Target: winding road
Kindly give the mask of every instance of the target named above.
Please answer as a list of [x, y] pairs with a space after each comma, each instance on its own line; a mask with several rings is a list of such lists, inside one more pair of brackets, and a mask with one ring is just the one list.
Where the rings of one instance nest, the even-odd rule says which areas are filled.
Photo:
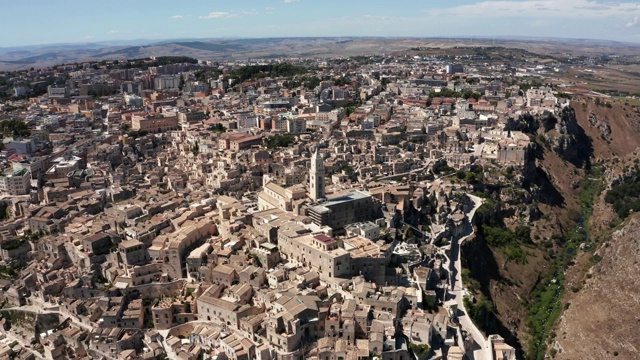
[[492, 359], [486, 338], [473, 322], [468, 315], [463, 302], [465, 290], [462, 280], [461, 274], [462, 270], [461, 261], [461, 247], [463, 243], [474, 235], [474, 230], [472, 221], [478, 208], [482, 205], [483, 201], [479, 197], [467, 194], [474, 203], [473, 209], [467, 214], [468, 222], [465, 235], [457, 239], [452, 239], [451, 248], [451, 257], [453, 260], [453, 268], [449, 266], [453, 276], [450, 277], [450, 287], [447, 300], [455, 300], [458, 307], [458, 319], [461, 326], [473, 339], [475, 344], [471, 350], [466, 354], [469, 359], [482, 360], [490, 360]]

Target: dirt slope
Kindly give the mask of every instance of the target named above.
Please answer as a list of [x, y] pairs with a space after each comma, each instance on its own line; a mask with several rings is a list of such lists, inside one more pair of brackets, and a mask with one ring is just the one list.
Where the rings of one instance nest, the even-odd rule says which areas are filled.
[[640, 213], [630, 220], [622, 229], [615, 232], [609, 241], [598, 250], [597, 254], [603, 259], [595, 265], [587, 276], [582, 290], [573, 296], [569, 295], [567, 299], [570, 305], [562, 317], [557, 330], [558, 350], [557, 359], [637, 359], [640, 353], [640, 340], [638, 336], [640, 325], [640, 261]]
[[[566, 278], [564, 303], [570, 303], [566, 313], [561, 319], [555, 331], [559, 349], [565, 351], [557, 355], [564, 359], [604, 359], [618, 351], [618, 358], [625, 358], [637, 348], [640, 355], [640, 338], [633, 344], [630, 333], [622, 338], [617, 334], [630, 331], [630, 326], [640, 327], [640, 315], [627, 314], [621, 309], [634, 306], [640, 311], [640, 293], [638, 283], [624, 284], [626, 272], [639, 274], [636, 259], [640, 248], [636, 244], [636, 248], [603, 247], [600, 255], [606, 258], [597, 266], [608, 266], [598, 276], [589, 274], [590, 280], [595, 284], [593, 290], [588, 286], [575, 293], [572, 289], [582, 289], [586, 274], [593, 264], [592, 253], [582, 253], [576, 260], [577, 265], [569, 268]], [[578, 185], [585, 176], [591, 176], [572, 161], [547, 148], [543, 158], [536, 162], [540, 170], [539, 177], [546, 174], [549, 185], [539, 179], [538, 184], [549, 199], [558, 201], [538, 201], [538, 207], [544, 216], [530, 224], [532, 237], [537, 239], [535, 248], [528, 248], [529, 257], [526, 264], [507, 263], [501, 253], [476, 250], [475, 259], [492, 259], [489, 263], [481, 261], [485, 276], [479, 278], [480, 282], [495, 304], [498, 316], [504, 326], [518, 339], [526, 352], [530, 338], [529, 330], [523, 321], [527, 315], [527, 306], [520, 300], [528, 298], [539, 273], [544, 275], [550, 262], [541, 243], [553, 235], [565, 235], [572, 230], [576, 220], [580, 215], [581, 203]], [[604, 163], [609, 167], [621, 167], [626, 162], [613, 159], [631, 158], [640, 145], [640, 117], [633, 107], [611, 100], [611, 107], [604, 105], [606, 99], [598, 106], [593, 98], [580, 98], [572, 102], [579, 131], [584, 131], [585, 137], [578, 137], [579, 141], [587, 140], [589, 144], [585, 147], [592, 156], [590, 163]], [[598, 197], [590, 223], [599, 244], [609, 239], [616, 216], [604, 202], [603, 195]], [[624, 257], [622, 270], [617, 268], [616, 257]], [[617, 242], [626, 245], [623, 235], [619, 235]], [[617, 342], [619, 338], [626, 342], [624, 346]], [[640, 227], [640, 220], [634, 225]]]
[[[610, 206], [604, 202], [605, 189], [596, 199], [589, 225], [592, 239], [599, 245], [594, 257], [589, 253], [584, 253], [576, 259], [576, 265], [567, 271], [564, 302], [568, 308], [562, 316], [556, 330], [556, 359], [640, 359], [640, 339], [637, 335], [640, 327], [640, 241], [640, 214], [636, 214], [621, 225], [617, 225], [620, 221]], [[636, 151], [640, 144], [640, 117], [634, 108], [614, 101], [612, 108], [595, 105], [593, 101], [588, 101], [586, 107], [577, 102], [574, 106], [578, 122], [592, 140], [594, 162], [602, 161], [606, 165], [605, 184], [608, 184], [626, 168], [633, 165], [640, 153]]]
[[[603, 105], [597, 106], [593, 98], [583, 98], [576, 101], [572, 101], [572, 105], [576, 112], [576, 116], [578, 123], [592, 140], [594, 158], [592, 162], [597, 162], [616, 157], [625, 157], [640, 147], [640, 116], [632, 107], [616, 101], [611, 101], [612, 108]], [[601, 101], [608, 102], [608, 98]]]

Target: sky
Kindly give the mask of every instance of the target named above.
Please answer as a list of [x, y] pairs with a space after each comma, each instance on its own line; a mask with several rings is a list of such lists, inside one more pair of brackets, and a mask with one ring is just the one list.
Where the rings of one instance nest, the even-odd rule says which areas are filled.
[[485, 1], [463, 0], [240, 0], [232, 1], [196, 0], [0, 0], [0, 47], [7, 47], [59, 43], [79, 43], [142, 39], [156, 40], [194, 38], [198, 39], [240, 37], [244, 38], [338, 36], [433, 37], [484, 37], [523, 36], [598, 39], [640, 43], [640, 0], [516, 0], [512, 1], [498, 0]]

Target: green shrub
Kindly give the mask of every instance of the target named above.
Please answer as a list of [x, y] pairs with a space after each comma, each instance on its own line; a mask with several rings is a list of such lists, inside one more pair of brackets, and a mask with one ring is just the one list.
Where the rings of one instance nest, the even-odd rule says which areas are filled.
[[295, 139], [293, 135], [287, 134], [279, 134], [274, 136], [273, 136], [265, 140], [266, 146], [266, 147], [270, 149], [274, 149], [282, 147], [287, 147], [294, 143]]
[[605, 196], [605, 201], [610, 204], [611, 204], [614, 210], [620, 218], [624, 219], [632, 212], [640, 211], [640, 173], [636, 170], [633, 174], [619, 183], [612, 186]]
[[430, 347], [426, 344], [420, 344], [410, 343], [409, 346], [410, 348], [416, 356], [420, 357], [428, 355], [430, 351]]
[[530, 228], [526, 226], [518, 226], [515, 233], [509, 229], [496, 226], [485, 225], [482, 226], [482, 233], [488, 244], [494, 247], [503, 249], [506, 256], [509, 261], [513, 261], [521, 264], [526, 263], [527, 253], [522, 248], [521, 243], [531, 243], [530, 232]]

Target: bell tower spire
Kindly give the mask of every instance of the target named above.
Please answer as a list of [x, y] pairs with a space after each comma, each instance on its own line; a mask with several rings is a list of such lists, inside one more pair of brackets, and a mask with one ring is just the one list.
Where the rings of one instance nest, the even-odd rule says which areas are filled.
[[312, 200], [317, 201], [325, 197], [325, 173], [324, 160], [322, 156], [319, 152], [317, 145], [311, 157], [309, 195]]

